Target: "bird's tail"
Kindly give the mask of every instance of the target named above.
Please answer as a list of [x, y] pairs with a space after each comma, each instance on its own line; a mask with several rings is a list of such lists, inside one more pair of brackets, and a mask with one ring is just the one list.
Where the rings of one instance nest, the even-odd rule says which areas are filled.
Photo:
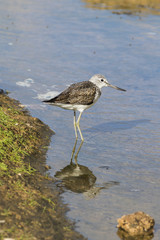
[[48, 100], [44, 100], [41, 102], [48, 103], [54, 103], [57, 98], [58, 97], [53, 97], [55, 98], [52, 98]]
[[44, 100], [41, 102], [47, 103], [51, 102], [52, 99], [48, 100]]

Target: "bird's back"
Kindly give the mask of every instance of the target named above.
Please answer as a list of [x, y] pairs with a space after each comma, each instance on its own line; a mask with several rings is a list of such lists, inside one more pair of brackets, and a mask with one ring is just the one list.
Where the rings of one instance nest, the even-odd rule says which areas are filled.
[[89, 81], [85, 81], [81, 82], [73, 84], [57, 96], [49, 100], [43, 101], [52, 104], [74, 104], [85, 105], [89, 105], [94, 103], [96, 97], [101, 95], [100, 89], [93, 83]]

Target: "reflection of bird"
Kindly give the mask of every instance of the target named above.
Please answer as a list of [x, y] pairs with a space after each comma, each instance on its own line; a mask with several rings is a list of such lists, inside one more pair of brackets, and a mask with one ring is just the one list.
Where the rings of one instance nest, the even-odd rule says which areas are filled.
[[[90, 107], [94, 104], [95, 104], [101, 94], [101, 88], [105, 86], [107, 87], [111, 87], [116, 89], [118, 90], [125, 91], [127, 91], [116, 86], [111, 85], [104, 76], [100, 74], [96, 74], [87, 81], [85, 81], [73, 84], [57, 96], [49, 100], [45, 100], [44, 102], [58, 106], [65, 109], [72, 110], [74, 111], [74, 124], [76, 139], [77, 137], [77, 128], [78, 128], [81, 138], [82, 141], [84, 141], [83, 135], [82, 135], [79, 124], [81, 116], [84, 110]], [[79, 116], [76, 123], [76, 111], [80, 112]]]
[[96, 178], [92, 171], [87, 167], [82, 165], [78, 165], [71, 163], [72, 164], [68, 165], [59, 171], [56, 172], [55, 177], [63, 181], [62, 182], [62, 183], [65, 188], [72, 191], [73, 192], [79, 193], [83, 193], [84, 195], [87, 200], [94, 198], [99, 194], [102, 189], [109, 189], [109, 188], [114, 186], [119, 185], [119, 182], [114, 181], [110, 181], [105, 183], [100, 184], [96, 184]]
[[[115, 185], [119, 184], [118, 182], [112, 181], [105, 183], [102, 184], [104, 185], [99, 185], [95, 184], [96, 182], [96, 178], [93, 173], [88, 167], [81, 165], [79, 165], [77, 161], [78, 155], [83, 143], [83, 141], [81, 141], [81, 143], [75, 155], [75, 157], [74, 155], [75, 151], [77, 142], [76, 138], [75, 143], [72, 152], [71, 160], [70, 164], [55, 173], [55, 177], [62, 180], [62, 182], [65, 187], [65, 188], [77, 193], [84, 193], [86, 199], [90, 199], [95, 197], [102, 189], [107, 189]], [[74, 156], [75, 160], [75, 165], [72, 161], [73, 159], [73, 156]]]
[[78, 165], [71, 163], [71, 164], [66, 166], [66, 167], [61, 170], [56, 172], [55, 177], [62, 180], [63, 183], [66, 188], [74, 192], [81, 193], [88, 191], [95, 183], [96, 182], [96, 178], [92, 172], [91, 170], [90, 170], [86, 167], [82, 165]]

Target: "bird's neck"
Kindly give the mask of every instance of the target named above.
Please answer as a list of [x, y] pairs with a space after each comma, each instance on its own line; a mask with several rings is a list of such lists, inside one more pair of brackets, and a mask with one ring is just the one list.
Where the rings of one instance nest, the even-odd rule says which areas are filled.
[[104, 86], [98, 82], [93, 81], [95, 80], [90, 79], [89, 81], [92, 83], [101, 91], [101, 88]]

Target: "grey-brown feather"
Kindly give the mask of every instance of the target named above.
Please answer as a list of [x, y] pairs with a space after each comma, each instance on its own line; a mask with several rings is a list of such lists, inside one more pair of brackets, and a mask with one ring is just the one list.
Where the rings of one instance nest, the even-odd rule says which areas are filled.
[[73, 84], [57, 96], [49, 100], [44, 101], [44, 102], [53, 103], [71, 104], [88, 105], [93, 104], [97, 91], [100, 96], [101, 94], [101, 92], [99, 88], [93, 83], [89, 81], [83, 81], [85, 82], [81, 82]]

